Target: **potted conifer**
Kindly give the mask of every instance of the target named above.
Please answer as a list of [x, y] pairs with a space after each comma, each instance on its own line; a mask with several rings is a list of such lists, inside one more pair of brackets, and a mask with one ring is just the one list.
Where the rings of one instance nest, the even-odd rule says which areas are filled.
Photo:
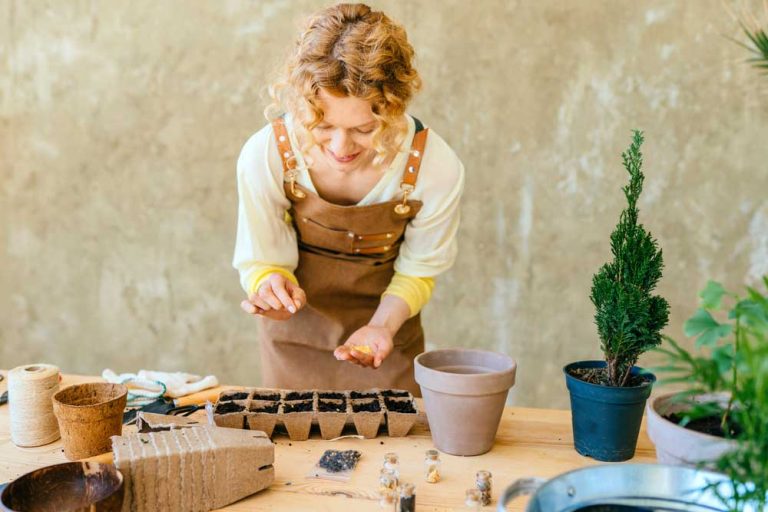
[[604, 357], [603, 361], [582, 361], [569, 364], [564, 369], [567, 387], [570, 393], [575, 448], [579, 453], [603, 461], [620, 461], [630, 459], [634, 454], [645, 404], [656, 376], [635, 366], [640, 355], [661, 343], [661, 331], [668, 323], [669, 305], [665, 299], [652, 293], [662, 276], [663, 256], [657, 242], [638, 220], [638, 200], [642, 191], [643, 181], [641, 146], [644, 140], [642, 132], [634, 131], [631, 146], [622, 155], [623, 165], [629, 175], [629, 182], [623, 189], [627, 204], [610, 238], [613, 260], [603, 265], [593, 278], [591, 299], [596, 309], [595, 320]]

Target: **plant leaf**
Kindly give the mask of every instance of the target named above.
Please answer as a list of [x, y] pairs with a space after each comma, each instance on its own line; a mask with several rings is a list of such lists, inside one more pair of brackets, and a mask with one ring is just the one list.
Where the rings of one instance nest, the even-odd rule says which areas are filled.
[[708, 310], [719, 309], [721, 305], [721, 301], [723, 296], [726, 292], [722, 285], [720, 283], [710, 280], [707, 284], [705, 288], [701, 291], [699, 295], [702, 299], [701, 304], [703, 308]]
[[698, 336], [696, 343], [696, 347], [709, 346], [716, 344], [718, 340], [730, 334], [733, 327], [729, 324], [721, 324], [716, 321], [709, 312], [703, 309], [699, 308], [693, 316], [684, 323], [684, 333], [688, 336]]

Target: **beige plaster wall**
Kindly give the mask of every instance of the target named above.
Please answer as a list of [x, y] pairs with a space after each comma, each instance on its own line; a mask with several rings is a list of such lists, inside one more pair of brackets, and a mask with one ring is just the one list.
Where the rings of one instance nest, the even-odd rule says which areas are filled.
[[[719, 0], [489, 1], [432, 0], [415, 2], [372, 2], [406, 25], [416, 49], [426, 88], [411, 109], [450, 142], [467, 165], [467, 182], [459, 258], [454, 268], [441, 279], [424, 317], [430, 346], [481, 347], [508, 352], [520, 362], [519, 378], [510, 401], [521, 405], [566, 406], [560, 367], [568, 361], [599, 356], [588, 293], [593, 272], [609, 257], [608, 237], [622, 206], [620, 156], [634, 127], [644, 129], [647, 182], [640, 216], [663, 246], [667, 269], [660, 291], [673, 306], [669, 333], [679, 337], [683, 320], [694, 310], [697, 290], [711, 277], [733, 286], [754, 282], [768, 270], [768, 81], [742, 63], [746, 52], [722, 36], [738, 33]], [[0, 368], [38, 361], [57, 363], [67, 372], [97, 373], [107, 366], [120, 371], [154, 368], [215, 374], [228, 383], [257, 384], [260, 370], [253, 321], [238, 310], [242, 292], [230, 263], [234, 240], [236, 204], [234, 163], [242, 142], [262, 125], [263, 89], [303, 17], [328, 1], [146, 1], [118, 2], [2, 0], [0, 12]]]

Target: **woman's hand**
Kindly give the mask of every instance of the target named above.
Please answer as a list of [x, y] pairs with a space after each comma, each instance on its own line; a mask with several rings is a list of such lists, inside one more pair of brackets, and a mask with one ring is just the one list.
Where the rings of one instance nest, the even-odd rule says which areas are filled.
[[347, 361], [357, 364], [364, 367], [379, 368], [385, 358], [389, 356], [393, 349], [393, 336], [389, 329], [385, 327], [368, 325], [356, 330], [345, 343], [337, 348], [334, 352], [335, 359]]
[[272, 273], [247, 300], [241, 301], [241, 308], [248, 313], [260, 315], [276, 320], [287, 320], [304, 306], [307, 301], [305, 292], [297, 285], [280, 273]]

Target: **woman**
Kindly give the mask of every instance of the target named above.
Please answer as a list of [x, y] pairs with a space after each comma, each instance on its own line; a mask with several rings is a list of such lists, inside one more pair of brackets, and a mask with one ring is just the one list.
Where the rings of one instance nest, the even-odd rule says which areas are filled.
[[246, 141], [238, 161], [239, 217], [234, 263], [248, 296], [241, 308], [260, 319], [263, 385], [280, 388], [358, 389], [384, 386], [419, 392], [413, 376], [413, 358], [425, 349], [419, 313], [430, 297], [436, 276], [454, 264], [464, 170], [460, 160], [441, 138], [405, 112], [421, 81], [412, 64], [414, 53], [403, 28], [381, 13], [361, 4], [339, 4], [314, 15], [297, 41], [280, 82], [269, 89], [274, 102], [265, 112], [270, 123]]

